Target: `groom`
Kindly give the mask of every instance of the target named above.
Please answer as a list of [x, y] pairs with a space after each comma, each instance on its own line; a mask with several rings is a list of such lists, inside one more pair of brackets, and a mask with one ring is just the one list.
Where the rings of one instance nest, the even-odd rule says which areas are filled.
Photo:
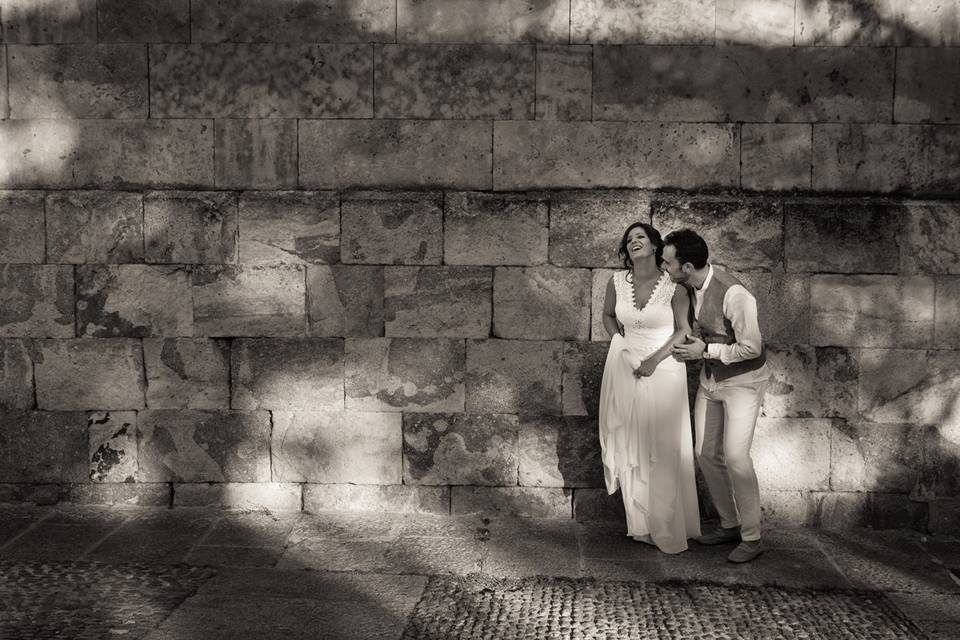
[[713, 545], [740, 541], [739, 545], [728, 555], [728, 560], [737, 563], [749, 562], [761, 554], [761, 513], [757, 478], [749, 452], [765, 388], [770, 375], [757, 318], [757, 303], [752, 295], [735, 277], [708, 264], [708, 248], [703, 238], [688, 228], [669, 233], [664, 240], [663, 266], [674, 282], [685, 285], [690, 296], [693, 333], [685, 342], [674, 347], [672, 356], [681, 361], [704, 360], [694, 409], [698, 460], [721, 520], [721, 527], [696, 539], [700, 544]]

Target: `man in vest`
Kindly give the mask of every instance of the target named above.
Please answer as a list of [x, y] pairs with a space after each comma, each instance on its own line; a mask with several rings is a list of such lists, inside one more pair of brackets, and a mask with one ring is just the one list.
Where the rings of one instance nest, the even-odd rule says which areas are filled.
[[733, 563], [749, 562], [761, 554], [761, 514], [758, 483], [750, 453], [753, 436], [764, 393], [770, 375], [757, 317], [757, 303], [753, 296], [735, 277], [708, 264], [708, 249], [704, 240], [690, 228], [669, 233], [664, 240], [663, 267], [673, 281], [684, 285], [690, 294], [692, 335], [673, 349], [673, 356], [680, 361], [704, 360], [694, 409], [697, 458], [721, 521], [719, 528], [698, 538], [697, 542], [708, 545], [741, 542], [727, 557]]

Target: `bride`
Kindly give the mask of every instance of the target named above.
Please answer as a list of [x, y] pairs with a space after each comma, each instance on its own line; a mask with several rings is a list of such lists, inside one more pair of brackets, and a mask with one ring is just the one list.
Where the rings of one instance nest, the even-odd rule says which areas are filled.
[[700, 535], [685, 365], [670, 357], [672, 345], [690, 332], [688, 316], [690, 303], [686, 290], [660, 271], [663, 243], [658, 231], [646, 223], [632, 223], [624, 232], [619, 249], [626, 270], [614, 273], [607, 285], [602, 321], [611, 338], [601, 385], [599, 415], [599, 432], [606, 486], [611, 495], [620, 487], [626, 512], [627, 534], [636, 540], [653, 544], [665, 553], [678, 553], [687, 549], [687, 539]]

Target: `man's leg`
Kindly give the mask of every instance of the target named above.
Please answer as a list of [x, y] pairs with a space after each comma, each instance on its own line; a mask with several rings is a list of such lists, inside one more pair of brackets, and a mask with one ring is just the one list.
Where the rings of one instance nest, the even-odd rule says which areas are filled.
[[697, 457], [713, 502], [720, 516], [723, 529], [732, 529], [738, 526], [739, 518], [733, 495], [733, 490], [727, 470], [724, 451], [725, 413], [723, 404], [701, 385], [697, 395], [694, 412], [697, 438]]

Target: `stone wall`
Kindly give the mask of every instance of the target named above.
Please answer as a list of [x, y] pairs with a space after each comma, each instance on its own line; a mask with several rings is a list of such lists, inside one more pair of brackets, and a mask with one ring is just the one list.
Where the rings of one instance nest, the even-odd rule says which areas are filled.
[[864, 3], [835, 0], [529, 0], [0, 0], [0, 424], [0, 499], [324, 509], [383, 509], [462, 514], [479, 510], [586, 519], [615, 514], [617, 501], [604, 496], [596, 439], [596, 404], [605, 343], [598, 310], [621, 230], [632, 220], [650, 221], [663, 231], [691, 225], [707, 237], [716, 263], [739, 273], [756, 293], [776, 375], [754, 444], [768, 521], [786, 524], [908, 526], [941, 531], [960, 529], [960, 251], [960, 0]]

